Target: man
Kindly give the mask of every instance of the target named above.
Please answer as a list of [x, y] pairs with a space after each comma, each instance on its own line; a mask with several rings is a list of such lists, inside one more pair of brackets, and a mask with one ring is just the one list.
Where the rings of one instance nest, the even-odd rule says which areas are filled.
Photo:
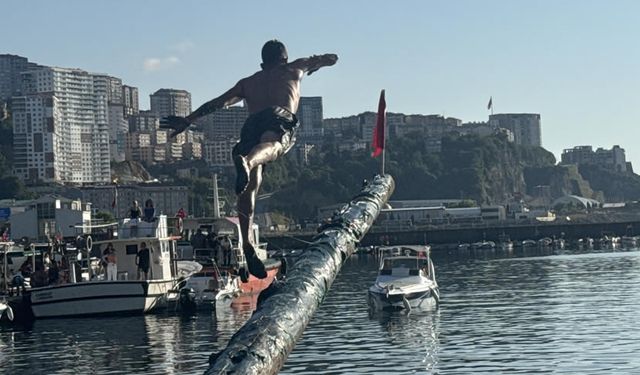
[[135, 262], [137, 266], [137, 280], [148, 280], [150, 265], [150, 250], [146, 246], [146, 242], [141, 242], [139, 250], [136, 256]]
[[298, 108], [300, 96], [300, 84], [304, 73], [311, 74], [322, 67], [334, 65], [338, 59], [336, 54], [328, 54], [298, 59], [288, 64], [288, 55], [284, 44], [276, 40], [270, 40], [262, 47], [262, 70], [250, 76], [240, 80], [235, 86], [220, 96], [204, 104], [186, 118], [171, 116], [161, 120], [163, 128], [173, 129], [172, 137], [182, 132], [197, 119], [224, 107], [232, 105], [244, 100], [250, 115], [242, 128], [240, 142], [233, 148], [233, 157], [237, 174], [236, 187], [237, 201], [243, 249], [250, 273], [259, 278], [265, 278], [267, 274], [263, 264], [257, 257], [253, 245], [255, 241], [252, 237], [250, 229], [252, 227], [256, 196], [262, 180], [263, 165], [275, 160], [290, 149], [295, 141], [295, 130], [298, 124], [295, 114]]
[[199, 228], [198, 228], [195, 234], [191, 237], [191, 241], [190, 242], [194, 250], [198, 249], [202, 249], [207, 247], [207, 243], [206, 236], [201, 232], [203, 231]]
[[118, 280], [117, 279], [117, 258], [115, 250], [112, 246], [108, 246], [108, 251], [106, 256], [107, 266], [107, 280], [112, 281]]
[[130, 209], [130, 219], [134, 219], [137, 220], [141, 218], [142, 216], [142, 211], [137, 200], [133, 200], [132, 205]]

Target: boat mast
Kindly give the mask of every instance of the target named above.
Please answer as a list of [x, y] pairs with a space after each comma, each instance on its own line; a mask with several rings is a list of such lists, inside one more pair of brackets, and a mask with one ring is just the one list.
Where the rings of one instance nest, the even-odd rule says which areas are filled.
[[220, 208], [219, 199], [218, 188], [217, 177], [217, 173], [213, 173], [213, 217], [217, 219], [218, 218], [220, 218]]

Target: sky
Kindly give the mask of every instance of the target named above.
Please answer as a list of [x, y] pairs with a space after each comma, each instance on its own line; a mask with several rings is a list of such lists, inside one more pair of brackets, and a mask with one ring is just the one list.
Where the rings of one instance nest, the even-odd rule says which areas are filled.
[[226, 91], [238, 81], [260, 69], [260, 50], [265, 41], [276, 38], [286, 43], [290, 59], [318, 54], [337, 53], [339, 62], [303, 79], [302, 96], [323, 96], [324, 118], [354, 115], [366, 111], [376, 111], [380, 89], [386, 89], [387, 111], [408, 114], [439, 114], [468, 122], [488, 120], [488, 98], [493, 97], [494, 113], [540, 113], [542, 124], [542, 145], [559, 159], [562, 149], [583, 145], [608, 148], [618, 144], [626, 150], [627, 157], [640, 172], [640, 150], [636, 143], [640, 136], [640, 0], [457, 0], [445, 1], [411, 0], [398, 1], [378, 0], [269, 1], [123, 0], [0, 0], [4, 34], [0, 43], [0, 53], [18, 54], [42, 65], [79, 68], [122, 78], [125, 84], [140, 88], [140, 108], [149, 109], [149, 95], [161, 87], [190, 90], [194, 108]]

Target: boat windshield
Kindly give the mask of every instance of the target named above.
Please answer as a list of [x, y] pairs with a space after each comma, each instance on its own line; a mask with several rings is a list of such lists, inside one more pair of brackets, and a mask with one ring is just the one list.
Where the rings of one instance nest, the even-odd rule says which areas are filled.
[[390, 270], [396, 268], [418, 269], [418, 263], [417, 259], [413, 258], [393, 258], [389, 259], [385, 259], [383, 263], [383, 270]]

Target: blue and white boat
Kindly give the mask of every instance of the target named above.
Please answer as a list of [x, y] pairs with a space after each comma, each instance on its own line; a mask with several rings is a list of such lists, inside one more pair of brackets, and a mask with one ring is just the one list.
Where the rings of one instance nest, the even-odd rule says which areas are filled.
[[[87, 237], [84, 245], [77, 248], [77, 260], [72, 256], [69, 271], [62, 280], [52, 284], [41, 286], [32, 286], [27, 293], [34, 318], [47, 318], [123, 314], [143, 314], [167, 305], [167, 293], [178, 284], [181, 274], [175, 261], [177, 233], [173, 233], [166, 216], [161, 215], [152, 222], [142, 222], [126, 219], [117, 226], [117, 233], [110, 234], [108, 238], [100, 238], [94, 241]], [[115, 280], [107, 280], [104, 273], [96, 272], [94, 265], [98, 260], [89, 256], [92, 252], [100, 254], [107, 244], [112, 244], [117, 258], [117, 276]], [[146, 279], [137, 275], [137, 252], [143, 241], [150, 250], [149, 261], [149, 273]]]

